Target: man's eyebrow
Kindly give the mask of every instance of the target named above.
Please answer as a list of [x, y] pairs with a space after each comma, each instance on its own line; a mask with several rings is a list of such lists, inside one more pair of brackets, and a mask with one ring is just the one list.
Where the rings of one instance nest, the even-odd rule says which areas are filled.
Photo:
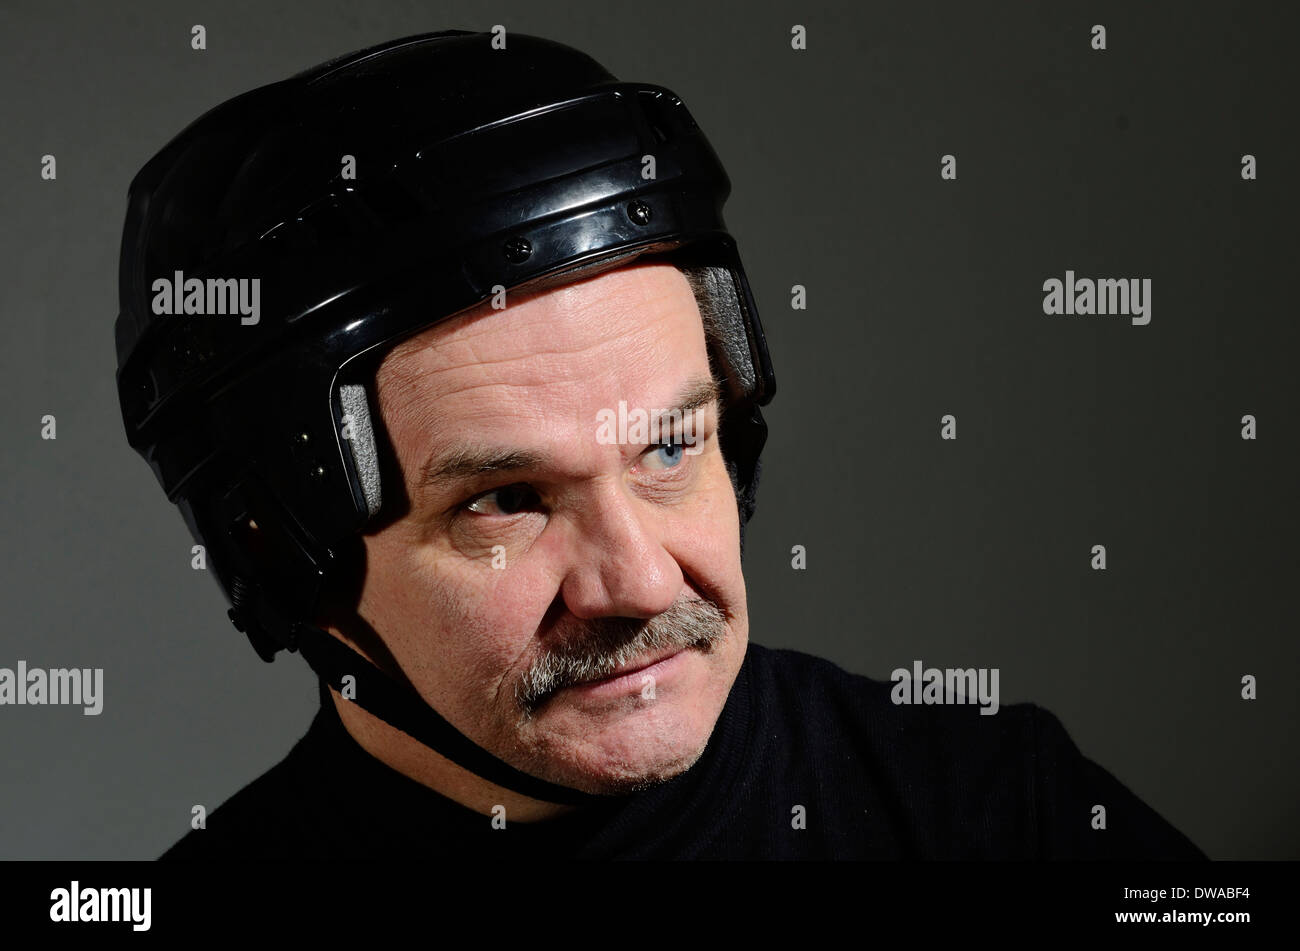
[[541, 466], [545, 460], [544, 455], [528, 450], [499, 449], [485, 446], [463, 446], [450, 453], [430, 458], [421, 469], [419, 485], [426, 487], [442, 482], [458, 481], [479, 476], [530, 469]]
[[[431, 457], [421, 468], [418, 485], [426, 488], [442, 483], [459, 481], [482, 476], [540, 468], [548, 460], [544, 454], [530, 450], [497, 448], [488, 446], [470, 445], [460, 447], [446, 454]], [[721, 389], [716, 379], [710, 376], [694, 378], [688, 381], [679, 393], [672, 407], [660, 412], [661, 432], [671, 421], [674, 413], [684, 419], [686, 414], [721, 401]]]
[[675, 413], [681, 418], [694, 411], [721, 402], [721, 389], [717, 380], [713, 376], [692, 378], [685, 385], [670, 408], [660, 411], [661, 430], [663, 424], [670, 421]]

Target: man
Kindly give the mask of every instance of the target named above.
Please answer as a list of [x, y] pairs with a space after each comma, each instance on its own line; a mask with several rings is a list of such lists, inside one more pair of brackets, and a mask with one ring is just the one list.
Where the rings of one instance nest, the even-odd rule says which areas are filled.
[[322, 710], [294, 751], [166, 853], [168, 858], [461, 856], [829, 858], [956, 857], [1203, 857], [1193, 845], [1075, 748], [1056, 719], [1034, 707], [898, 706], [888, 685], [848, 674], [824, 660], [751, 644], [741, 557], [774, 379], [744, 270], [719, 214], [730, 184], [682, 101], [661, 87], [620, 83], [580, 52], [541, 39], [445, 31], [361, 51], [227, 103], [188, 128], [136, 176], [123, 244], [119, 385], [127, 431], [208, 551], [236, 623], [267, 661], [280, 649], [300, 651], [320, 676]]

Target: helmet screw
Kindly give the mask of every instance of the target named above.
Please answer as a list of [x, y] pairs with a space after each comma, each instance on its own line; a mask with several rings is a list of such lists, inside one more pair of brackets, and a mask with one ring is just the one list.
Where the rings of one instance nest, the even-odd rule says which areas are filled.
[[326, 467], [317, 461], [308, 472], [313, 479], [319, 480], [323, 479], [327, 473]]
[[309, 433], [305, 431], [297, 432], [293, 437], [293, 442], [299, 445], [305, 445], [310, 442], [310, 437]]
[[504, 247], [504, 252], [507, 259], [512, 263], [520, 263], [526, 260], [532, 254], [532, 247], [529, 241], [523, 238], [515, 238], [508, 241]]
[[651, 218], [652, 214], [650, 206], [646, 202], [639, 200], [635, 200], [629, 204], [627, 211], [629, 218], [637, 224], [642, 225], [648, 224]]

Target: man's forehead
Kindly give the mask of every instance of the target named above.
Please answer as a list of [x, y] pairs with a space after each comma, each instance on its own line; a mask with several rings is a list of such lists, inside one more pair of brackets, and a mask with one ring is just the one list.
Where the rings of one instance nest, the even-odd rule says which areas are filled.
[[587, 279], [508, 301], [502, 310], [486, 304], [427, 330], [396, 347], [379, 366], [378, 389], [422, 390], [435, 397], [442, 390], [494, 383], [519, 386], [595, 382], [610, 376], [632, 379], [645, 374], [659, 376], [659, 366], [686, 361], [701, 365], [707, 361], [703, 327], [693, 293], [684, 275], [670, 264], [636, 263]]

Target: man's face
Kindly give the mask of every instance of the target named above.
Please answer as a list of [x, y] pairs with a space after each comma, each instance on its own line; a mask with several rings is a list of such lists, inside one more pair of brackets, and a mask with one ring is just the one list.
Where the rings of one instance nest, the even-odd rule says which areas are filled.
[[[412, 508], [403, 518], [366, 537], [367, 569], [359, 609], [413, 685], [432, 706], [475, 742], [526, 772], [592, 792], [613, 793], [672, 777], [690, 766], [703, 750], [743, 659], [748, 630], [735, 498], [717, 441], [718, 416], [700, 313], [685, 277], [670, 265], [641, 263], [512, 302], [504, 311], [481, 308], [404, 342], [384, 359], [376, 377], [380, 409], [402, 469]], [[632, 423], [639, 408], [654, 416], [686, 404], [695, 445], [685, 452], [665, 427], [651, 440], [633, 424], [621, 445], [597, 422], [617, 415], [622, 400]]]

